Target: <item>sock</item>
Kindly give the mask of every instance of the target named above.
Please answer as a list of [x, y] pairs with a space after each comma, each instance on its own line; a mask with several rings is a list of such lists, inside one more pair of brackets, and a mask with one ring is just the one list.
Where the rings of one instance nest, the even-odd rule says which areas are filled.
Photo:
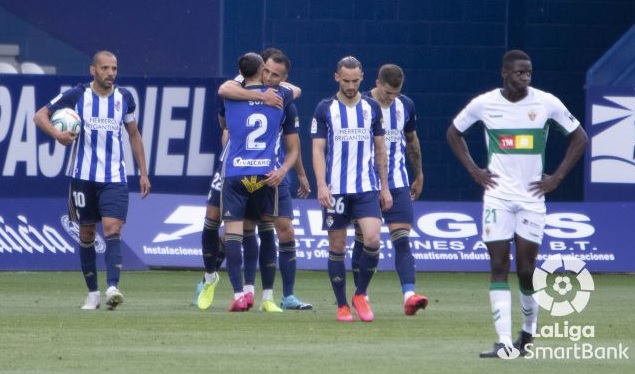
[[218, 251], [216, 254], [216, 269], [220, 269], [224, 260], [225, 260], [226, 254], [225, 241], [224, 236], [223, 238], [219, 238], [219, 242]]
[[398, 229], [390, 232], [395, 254], [395, 267], [398, 274], [404, 295], [411, 292], [414, 294], [415, 284], [415, 264], [414, 257], [411, 252], [409, 236], [409, 230], [402, 229]]
[[105, 238], [106, 240], [106, 247], [105, 256], [107, 280], [107, 285], [117, 287], [120, 280], [120, 274], [122, 267], [121, 237], [120, 234], [114, 234]]
[[363, 252], [360, 258], [360, 269], [358, 279], [358, 284], [356, 288], [355, 295], [366, 295], [368, 286], [376, 270], [378, 264], [379, 258], [379, 248], [371, 248], [364, 246]]
[[273, 299], [273, 289], [263, 289], [262, 298], [263, 301], [272, 301]]
[[328, 267], [328, 273], [338, 306], [341, 307], [348, 304], [346, 294], [346, 278], [345, 261], [344, 263], [345, 255], [343, 254], [338, 254], [329, 250]]
[[533, 298], [534, 291], [526, 290], [521, 288], [519, 293], [522, 310], [523, 317], [522, 330], [529, 333], [533, 336], [536, 334], [538, 314], [539, 309], [537, 301]]
[[296, 247], [295, 240], [279, 244], [278, 259], [279, 268], [282, 280], [283, 296], [286, 297], [294, 294], [294, 289], [296, 269]]
[[202, 234], [202, 249], [204, 266], [207, 273], [214, 273], [217, 269], [216, 257], [218, 252], [219, 242], [219, 234], [218, 230], [220, 225], [220, 221], [213, 220], [206, 217], [204, 221], [204, 226]]
[[508, 282], [492, 282], [490, 285], [490, 300], [493, 319], [496, 332], [498, 335], [498, 342], [503, 343], [508, 346], [512, 346], [511, 317], [511, 294]]
[[89, 292], [93, 292], [98, 290], [97, 274], [96, 257], [96, 251], [94, 245], [94, 241], [90, 243], [86, 243], [80, 240], [80, 246], [79, 251], [81, 267], [84, 278]]
[[217, 276], [216, 272], [212, 273], [208, 273], [206, 272], [204, 276], [204, 281], [207, 283], [213, 283], [216, 281], [217, 277]]
[[254, 285], [255, 283], [257, 269], [258, 259], [258, 244], [255, 233], [255, 230], [251, 230], [247, 231], [244, 231], [243, 242], [243, 256], [244, 276], [244, 280], [245, 284]]
[[236, 234], [225, 234], [226, 241], [225, 242], [226, 250], [227, 272], [235, 294], [240, 294], [242, 297], [243, 289], [243, 281], [241, 272], [242, 262], [243, 262], [241, 249], [242, 245], [242, 235]]
[[243, 291], [245, 294], [250, 293], [254, 294], [255, 292], [255, 286], [252, 284], [248, 284], [246, 283], [243, 288]]
[[360, 264], [360, 260], [363, 250], [364, 245], [363, 244], [363, 237], [360, 230], [358, 225], [356, 223], [355, 228], [355, 236], [353, 249], [351, 263], [353, 279], [355, 287], [357, 287], [358, 283]]
[[263, 290], [268, 289], [272, 289], [275, 281], [277, 254], [276, 247], [274, 226], [272, 222], [265, 222], [258, 225], [258, 234], [260, 238], [260, 254], [259, 261], [262, 286]]

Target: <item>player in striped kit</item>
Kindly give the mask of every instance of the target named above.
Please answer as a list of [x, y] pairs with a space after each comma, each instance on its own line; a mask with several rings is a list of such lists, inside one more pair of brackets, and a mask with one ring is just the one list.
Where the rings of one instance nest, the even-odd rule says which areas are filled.
[[[128, 189], [124, 157], [123, 128], [127, 131], [135, 160], [139, 168], [141, 193], [144, 198], [150, 191], [143, 144], [134, 112], [136, 105], [131, 93], [124, 88], [115, 85], [117, 74], [117, 60], [115, 55], [107, 51], [100, 51], [94, 55], [90, 70], [93, 79], [92, 83], [81, 84], [57, 96], [35, 114], [34, 120], [39, 128], [62, 144], [67, 146], [74, 142], [67, 175], [71, 177], [69, 196], [69, 215], [79, 226], [80, 247], [79, 251], [82, 270], [89, 293], [81, 309], [90, 310], [100, 308], [101, 300], [97, 279], [95, 242], [96, 224], [101, 221], [106, 242], [105, 252], [107, 285], [106, 302], [109, 309], [114, 309], [125, 300], [118, 288], [122, 263], [121, 244], [121, 232], [127, 216], [128, 204]], [[55, 111], [65, 107], [75, 109], [82, 119], [81, 131], [76, 138], [69, 132], [59, 133], [49, 120]]]
[[338, 303], [337, 321], [350, 322], [354, 320], [346, 296], [346, 275], [345, 262], [346, 228], [353, 221], [357, 221], [362, 233], [364, 246], [360, 261], [360, 270], [356, 290], [351, 303], [360, 319], [367, 322], [373, 321], [374, 315], [366, 298], [367, 289], [378, 263], [380, 244], [381, 210], [391, 209], [392, 199], [388, 188], [387, 171], [387, 160], [381, 110], [377, 102], [363, 97], [358, 90], [363, 78], [362, 64], [354, 57], [348, 56], [338, 62], [334, 78], [339, 85], [339, 91], [332, 97], [321, 101], [316, 108], [311, 128], [313, 147], [313, 164], [318, 191], [318, 200], [323, 209], [323, 229], [328, 230], [329, 244], [328, 274]]
[[[587, 142], [587, 136], [579, 122], [555, 96], [530, 86], [532, 74], [531, 58], [524, 51], [512, 50], [503, 55], [501, 74], [504, 86], [477, 96], [457, 115], [447, 130], [448, 143], [459, 160], [475, 181], [485, 189], [482, 222], [482, 239], [486, 244], [490, 258], [490, 300], [495, 329], [498, 337], [493, 350], [481, 353], [480, 357], [505, 357], [514, 347], [523, 356], [536, 331], [539, 306], [533, 297], [534, 289], [532, 278], [539, 247], [543, 239], [546, 213], [546, 208], [544, 195], [556, 189], [582, 155]], [[523, 323], [519, 338], [512, 344], [511, 295], [508, 280], [510, 265], [510, 248], [513, 240], [516, 251], [516, 270], [520, 288], [520, 301], [523, 312]], [[544, 174], [545, 149], [549, 127], [553, 125], [568, 137], [569, 143], [563, 159], [552, 175]], [[482, 125], [485, 131], [488, 156], [488, 166], [482, 169], [473, 161], [463, 135], [473, 125]]]
[[[420, 309], [425, 309], [429, 300], [424, 296], [415, 293], [415, 265], [409, 238], [413, 220], [413, 206], [412, 201], [418, 199], [423, 187], [424, 177], [422, 167], [420, 146], [416, 130], [416, 111], [413, 101], [408, 97], [400, 93], [404, 80], [404, 73], [398, 65], [387, 64], [380, 67], [375, 87], [364, 95], [377, 101], [381, 106], [386, 143], [388, 166], [388, 182], [393, 201], [391, 209], [383, 212], [384, 221], [388, 226], [394, 251], [395, 268], [400, 280], [404, 299], [404, 314], [413, 316]], [[359, 226], [355, 225], [355, 239], [352, 257], [352, 268], [356, 285], [359, 273], [359, 261], [364, 246]], [[410, 185], [406, 164], [406, 157], [410, 163], [411, 168], [415, 175], [413, 182]]]

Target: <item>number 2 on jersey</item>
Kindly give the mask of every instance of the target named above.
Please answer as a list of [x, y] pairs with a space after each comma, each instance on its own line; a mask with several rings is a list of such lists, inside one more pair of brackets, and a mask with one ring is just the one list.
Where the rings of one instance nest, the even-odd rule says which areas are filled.
[[263, 114], [257, 113], [250, 115], [247, 119], [247, 127], [250, 128], [254, 127], [255, 129], [250, 132], [247, 136], [246, 143], [246, 149], [251, 150], [261, 150], [265, 149], [266, 143], [261, 141], [256, 140], [267, 131], [267, 117]]

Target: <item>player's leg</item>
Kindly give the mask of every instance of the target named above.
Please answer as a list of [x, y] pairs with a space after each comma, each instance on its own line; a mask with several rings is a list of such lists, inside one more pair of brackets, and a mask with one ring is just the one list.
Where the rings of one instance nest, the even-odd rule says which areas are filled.
[[212, 306], [215, 292], [215, 288], [218, 283], [220, 278], [217, 272], [218, 268], [218, 257], [220, 244], [219, 229], [221, 223], [220, 218], [220, 192], [210, 188], [210, 192], [208, 199], [202, 235], [202, 251], [205, 270], [204, 276], [197, 286], [194, 302], [202, 311]]
[[109, 309], [114, 309], [120, 304], [124, 302], [124, 297], [118, 288], [119, 286], [122, 264], [121, 234], [123, 226], [127, 218], [128, 204], [129, 200], [128, 187], [125, 183], [107, 183], [100, 185], [99, 200], [99, 207], [102, 218], [102, 226], [106, 244], [105, 256], [106, 268], [107, 286], [106, 295], [107, 299], [106, 303]]
[[383, 212], [384, 221], [388, 226], [394, 251], [395, 269], [399, 277], [404, 300], [404, 313], [407, 315], [414, 315], [420, 309], [425, 309], [428, 303], [428, 299], [422, 295], [416, 294], [415, 289], [416, 276], [415, 269], [415, 261], [412, 253], [410, 239], [411, 224], [413, 220], [413, 207], [411, 199], [409, 187], [391, 189], [391, 194], [393, 198], [393, 205], [390, 210]]
[[253, 306], [254, 302], [255, 288], [255, 283], [258, 264], [258, 259], [259, 253], [258, 242], [256, 238], [256, 223], [251, 219], [244, 219], [243, 236], [243, 262], [244, 284], [243, 290], [249, 309]]
[[508, 279], [510, 267], [510, 254], [511, 240], [514, 234], [515, 219], [514, 215], [507, 204], [501, 200], [485, 197], [483, 209], [483, 239], [486, 244], [490, 258], [490, 285], [489, 290], [490, 303], [494, 325], [498, 338], [492, 351], [481, 352], [480, 357], [499, 357], [498, 353], [501, 348], [512, 348], [511, 329], [512, 324], [511, 317], [511, 296]]
[[226, 265], [229, 278], [233, 288], [234, 295], [234, 299], [228, 310], [231, 312], [248, 311], [247, 303], [244, 297], [243, 287], [242, 268], [243, 259], [242, 252], [243, 230], [243, 221], [247, 206], [249, 195], [239, 178], [226, 178], [223, 183], [221, 197], [221, 217], [225, 223], [225, 235]]
[[358, 281], [352, 303], [358, 315], [362, 321], [370, 322], [374, 320], [374, 315], [366, 297], [367, 290], [373, 276], [376, 271], [379, 259], [381, 222], [381, 212], [379, 201], [378, 193], [374, 192], [370, 193], [364, 193], [351, 196], [351, 203], [349, 207], [351, 214], [351, 218], [357, 221], [363, 237], [364, 243], [363, 251], [360, 260], [360, 269], [358, 277]]
[[351, 268], [354, 284], [357, 288], [359, 274], [360, 260], [363, 250], [364, 245], [363, 241], [363, 237], [361, 231], [357, 222], [354, 222], [355, 233], [354, 242], [352, 253], [351, 264]]
[[71, 179], [69, 190], [69, 200], [68, 204], [70, 220], [79, 224], [79, 254], [82, 273], [88, 290], [88, 294], [82, 307], [85, 310], [90, 310], [99, 309], [101, 302], [100, 293], [98, 285], [98, 277], [96, 261], [96, 250], [95, 246], [96, 230], [96, 222], [101, 221], [101, 216], [99, 215], [98, 204], [94, 185], [84, 181], [75, 179]]
[[[273, 221], [278, 238], [278, 266], [280, 270], [282, 281], [283, 298], [280, 304], [282, 309], [305, 310], [309, 310], [313, 309], [312, 305], [304, 302], [295, 296], [294, 290], [296, 275], [296, 248], [295, 233], [292, 222], [293, 216], [293, 202], [288, 184], [278, 185], [278, 195], [277, 216], [273, 216]], [[268, 212], [273, 214], [274, 212]]]
[[536, 333], [539, 308], [537, 301], [533, 297], [534, 291], [533, 278], [533, 274], [536, 267], [536, 260], [539, 249], [544, 233], [546, 210], [544, 203], [532, 203], [530, 204], [523, 204], [526, 208], [517, 213], [516, 218], [516, 233], [515, 237], [516, 255], [516, 266], [519, 285], [519, 295], [522, 312], [522, 327], [518, 338], [514, 343], [515, 348], [519, 349], [521, 355], [527, 354], [526, 345], [533, 342], [533, 337]]

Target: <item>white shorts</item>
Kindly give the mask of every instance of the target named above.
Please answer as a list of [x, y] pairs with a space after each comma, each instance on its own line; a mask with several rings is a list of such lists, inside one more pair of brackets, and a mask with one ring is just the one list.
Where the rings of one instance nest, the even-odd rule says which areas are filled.
[[546, 215], [546, 206], [544, 202], [516, 202], [507, 200], [503, 200], [488, 196], [484, 196], [483, 212], [482, 217], [482, 239], [485, 243], [490, 242], [499, 241], [512, 240], [515, 234], [529, 241], [539, 244], [541, 244], [543, 239]]

